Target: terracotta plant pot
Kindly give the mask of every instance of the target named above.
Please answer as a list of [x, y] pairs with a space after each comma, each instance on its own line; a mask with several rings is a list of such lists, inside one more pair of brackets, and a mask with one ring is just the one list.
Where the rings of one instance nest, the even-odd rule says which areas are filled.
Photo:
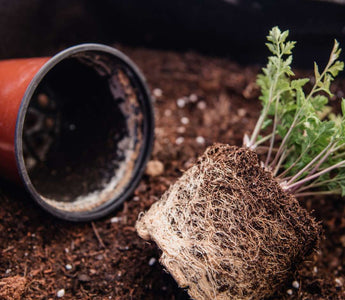
[[39, 205], [54, 215], [64, 219], [79, 221], [91, 220], [103, 216], [120, 205], [133, 191], [140, 179], [152, 149], [154, 124], [153, 111], [149, 92], [146, 86], [144, 77], [130, 59], [114, 48], [97, 44], [84, 44], [67, 49], [50, 58], [11, 59], [0, 62], [0, 175], [10, 180], [22, 183]]

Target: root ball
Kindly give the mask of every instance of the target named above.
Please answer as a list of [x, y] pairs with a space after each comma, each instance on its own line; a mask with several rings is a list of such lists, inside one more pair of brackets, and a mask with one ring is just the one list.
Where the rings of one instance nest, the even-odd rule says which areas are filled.
[[281, 284], [285, 282], [298, 263], [310, 255], [319, 242], [320, 226], [299, 204], [293, 196], [283, 191], [271, 174], [260, 166], [258, 157], [254, 152], [248, 149], [219, 144], [208, 148], [195, 165], [185, 172], [183, 176], [144, 214], [140, 215], [136, 227], [141, 238], [154, 240], [162, 251], [161, 262], [172, 275], [181, 287], [187, 288], [191, 297], [195, 299], [260, 299], [272, 295]]

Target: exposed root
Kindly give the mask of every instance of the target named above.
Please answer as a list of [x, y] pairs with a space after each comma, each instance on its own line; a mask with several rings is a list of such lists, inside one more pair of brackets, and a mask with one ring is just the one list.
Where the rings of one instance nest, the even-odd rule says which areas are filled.
[[274, 293], [278, 286], [282, 284], [296, 265], [310, 254], [317, 245], [320, 233], [320, 226], [299, 204], [293, 196], [283, 191], [272, 175], [261, 167], [257, 156], [252, 150], [217, 144], [207, 149], [196, 165], [189, 169], [145, 214], [141, 214], [136, 226], [138, 232], [141, 237], [154, 240], [163, 252], [160, 261], [174, 277], [181, 287], [188, 287], [189, 294], [196, 299], [261, 299]]

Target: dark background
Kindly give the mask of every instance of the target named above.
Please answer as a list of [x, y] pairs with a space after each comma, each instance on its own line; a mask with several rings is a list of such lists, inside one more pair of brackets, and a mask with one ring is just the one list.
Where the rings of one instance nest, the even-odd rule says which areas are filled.
[[28, 1], [18, 0], [0, 0], [0, 58], [5, 58], [50, 55], [65, 47], [82, 42], [99, 42], [107, 44], [121, 43], [129, 45], [150, 47], [175, 50], [192, 50], [213, 55], [227, 56], [244, 64], [263, 63], [267, 54], [264, 44], [268, 30], [275, 25], [279, 25], [282, 30], [290, 29], [291, 39], [299, 41], [295, 53], [295, 66], [311, 68], [313, 61], [317, 60], [321, 64], [326, 62], [335, 37], [345, 48], [345, 0], [318, 1], [306, 0], [242, 0], [176, 0], [172, 1], [152, 0], [48, 0], [32, 0]]

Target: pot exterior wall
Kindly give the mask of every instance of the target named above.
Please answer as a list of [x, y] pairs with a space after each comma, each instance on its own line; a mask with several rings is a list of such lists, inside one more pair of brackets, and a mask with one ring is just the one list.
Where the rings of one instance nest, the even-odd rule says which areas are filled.
[[15, 131], [19, 109], [26, 90], [31, 81], [40, 68], [50, 59], [48, 58], [29, 58], [27, 59], [15, 59], [0, 61], [0, 176], [13, 181], [20, 182], [19, 172], [15, 156]]

